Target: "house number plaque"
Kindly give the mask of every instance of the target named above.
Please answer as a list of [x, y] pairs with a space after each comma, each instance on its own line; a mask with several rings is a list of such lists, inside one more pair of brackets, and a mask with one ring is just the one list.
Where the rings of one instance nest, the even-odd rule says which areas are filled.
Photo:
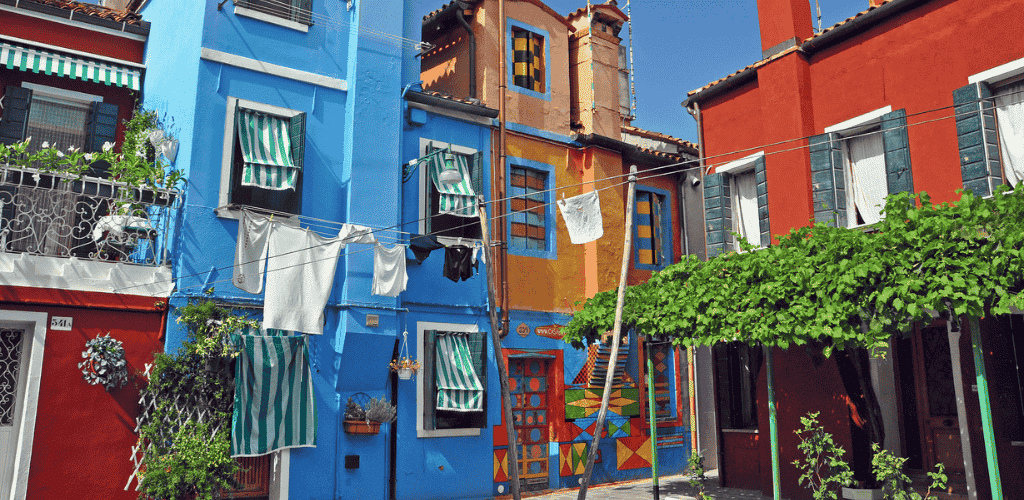
[[72, 317], [65, 317], [51, 316], [50, 329], [56, 331], [71, 331], [72, 327], [73, 319]]

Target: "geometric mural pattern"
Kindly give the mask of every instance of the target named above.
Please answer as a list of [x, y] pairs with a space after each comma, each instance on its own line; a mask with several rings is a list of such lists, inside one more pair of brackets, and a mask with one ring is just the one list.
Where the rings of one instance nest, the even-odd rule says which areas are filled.
[[[585, 418], [596, 415], [600, 409], [603, 389], [565, 389], [566, 412], [565, 417], [569, 419]], [[608, 411], [612, 414], [620, 416], [639, 416], [639, 388], [621, 388], [613, 389], [610, 395]]]
[[494, 450], [494, 482], [503, 482], [508, 481], [508, 448], [498, 449]]
[[[583, 474], [585, 468], [588, 455], [589, 443], [581, 442], [576, 443], [563, 443], [559, 445], [559, 472], [561, 477]], [[599, 449], [594, 463], [601, 463], [603, 458]]]
[[616, 439], [616, 446], [617, 466], [618, 470], [625, 470], [651, 467], [650, 436], [636, 436]]
[[606, 421], [607, 429], [607, 435], [614, 438], [627, 437], [631, 436], [631, 424], [630, 419], [626, 418], [620, 419], [609, 419]]
[[515, 447], [516, 456], [522, 481], [521, 486], [524, 491], [533, 491], [548, 488], [548, 458], [549, 428], [547, 418], [547, 382], [548, 360], [541, 358], [517, 358], [509, 360], [509, 382], [512, 401], [512, 414], [518, 440]]
[[671, 382], [674, 378], [674, 368], [671, 353], [674, 348], [671, 343], [649, 343], [648, 348], [653, 367], [655, 415], [659, 419], [672, 418], [671, 393]]

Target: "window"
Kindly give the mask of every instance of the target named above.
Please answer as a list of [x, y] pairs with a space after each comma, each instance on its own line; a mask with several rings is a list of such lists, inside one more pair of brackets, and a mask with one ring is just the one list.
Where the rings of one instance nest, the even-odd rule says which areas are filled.
[[550, 84], [550, 73], [547, 65], [550, 58], [550, 48], [546, 43], [550, 38], [547, 32], [516, 20], [508, 18], [506, 37], [507, 42], [506, 56], [512, 63], [507, 67], [508, 90], [550, 101], [551, 97]]
[[638, 268], [647, 269], [659, 269], [669, 264], [671, 260], [670, 214], [667, 203], [667, 192], [663, 191], [656, 192], [651, 188], [637, 186], [634, 212], [635, 262]]
[[770, 243], [770, 234], [765, 155], [762, 151], [717, 167], [715, 173], [705, 176], [703, 184], [707, 256], [713, 257], [721, 253], [740, 249], [739, 240], [734, 237], [734, 233], [741, 235], [751, 244], [757, 247], [767, 247]]
[[515, 86], [541, 93], [545, 93], [544, 58], [544, 37], [528, 30], [512, 27], [512, 36], [514, 64], [513, 72], [514, 72], [513, 82]]
[[[478, 239], [482, 238], [478, 212], [475, 208], [477, 202], [476, 195], [482, 194], [484, 177], [482, 152], [441, 142], [421, 140], [421, 158], [426, 158], [433, 153], [437, 153], [436, 161], [422, 161], [419, 166], [422, 190], [426, 195], [423, 201], [423, 211], [420, 218], [424, 220], [423, 233], [444, 237]], [[444, 152], [450, 152], [453, 156], [452, 160], [462, 176], [462, 181], [450, 187], [444, 187], [445, 193], [440, 192], [436, 179], [444, 161]]]
[[1001, 159], [1006, 182], [1013, 186], [1024, 180], [1024, 75], [1019, 75], [1006, 83], [994, 87], [993, 91]]
[[[730, 175], [731, 189], [731, 195], [733, 227], [740, 236], [755, 246], [760, 246], [760, 234], [757, 198], [757, 185], [754, 170], [750, 170], [743, 172]], [[736, 240], [736, 250], [740, 250], [740, 241]]]
[[887, 196], [901, 192], [914, 192], [905, 110], [892, 111], [890, 105], [826, 128], [824, 134], [810, 138], [810, 158], [812, 174], [813, 206], [816, 222], [846, 227], [878, 223]]
[[276, 212], [295, 214], [301, 213], [302, 173], [304, 161], [305, 129], [305, 113], [269, 105], [229, 97], [226, 117], [221, 186], [221, 205], [241, 205]]
[[467, 325], [420, 322], [418, 326], [419, 336], [419, 351], [422, 370], [417, 389], [417, 421], [418, 437], [466, 436], [480, 434], [479, 429], [487, 427], [487, 333], [478, 331], [476, 325]]
[[511, 247], [522, 249], [546, 251], [548, 247], [546, 237], [547, 230], [546, 205], [548, 197], [546, 192], [547, 178], [547, 173], [523, 167], [510, 166], [510, 179], [511, 189], [509, 193], [510, 201]]
[[721, 420], [720, 427], [724, 429], [757, 429], [758, 423], [756, 398], [757, 392], [757, 380], [763, 357], [762, 347], [751, 346], [738, 342], [716, 344], [712, 349], [714, 360], [718, 406], [717, 416]]
[[956, 126], [962, 177], [965, 188], [980, 196], [989, 196], [1003, 181], [1014, 186], [1024, 178], [1024, 104], [1024, 57], [969, 77], [967, 85], [952, 92], [955, 106]]
[[[236, 14], [244, 15], [274, 23], [273, 17], [293, 22], [305, 26], [314, 25], [311, 12], [312, 0], [235, 0]], [[270, 16], [269, 20], [259, 14]], [[243, 9], [240, 13], [239, 8]], [[256, 13], [247, 12], [247, 10]]]

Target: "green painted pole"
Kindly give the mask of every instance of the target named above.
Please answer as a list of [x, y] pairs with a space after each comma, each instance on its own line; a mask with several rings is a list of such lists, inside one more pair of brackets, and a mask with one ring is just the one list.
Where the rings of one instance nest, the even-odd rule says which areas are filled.
[[991, 490], [993, 500], [1002, 500], [1003, 498], [994, 434], [990, 398], [988, 388], [982, 344], [980, 333], [980, 323], [978, 317], [970, 317], [969, 321], [972, 338], [972, 343], [975, 366], [984, 440]]
[[774, 500], [781, 500], [781, 481], [777, 418], [776, 403], [773, 379], [773, 348], [769, 346], [766, 349], [766, 363], [770, 434], [770, 441], [772, 465], [773, 496]]
[[647, 354], [647, 377], [648, 399], [650, 430], [650, 437], [652, 461], [653, 497], [654, 500], [659, 500], [658, 463], [657, 444], [657, 432], [655, 410], [654, 387], [653, 365], [649, 351]]

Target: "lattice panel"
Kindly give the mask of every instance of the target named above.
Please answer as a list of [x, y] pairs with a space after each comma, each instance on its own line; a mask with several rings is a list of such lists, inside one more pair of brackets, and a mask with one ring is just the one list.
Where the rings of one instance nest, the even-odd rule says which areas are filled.
[[22, 345], [24, 330], [18, 329], [1, 329], [0, 334], [0, 426], [13, 426], [18, 387], [18, 377], [20, 372]]

